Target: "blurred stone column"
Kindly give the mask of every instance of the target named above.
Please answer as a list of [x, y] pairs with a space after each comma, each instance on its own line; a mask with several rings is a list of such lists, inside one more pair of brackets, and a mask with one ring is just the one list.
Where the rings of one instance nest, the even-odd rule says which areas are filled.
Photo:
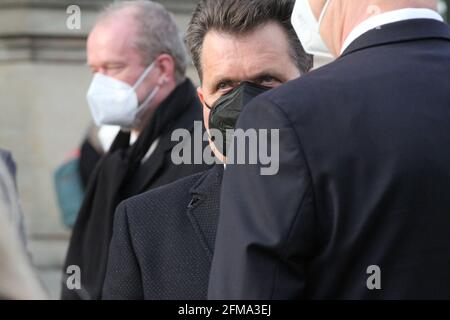
[[[86, 38], [93, 25], [98, 10], [111, 1], [99, 0], [0, 0], [0, 147], [11, 150], [18, 164], [18, 185], [26, 218], [27, 233], [30, 239], [30, 249], [35, 263], [53, 298], [58, 298], [61, 275], [60, 272], [70, 234], [61, 223], [53, 186], [53, 172], [63, 161], [70, 152], [78, 147], [83, 138], [91, 120], [85, 96], [91, 80], [91, 73], [86, 65], [85, 46]], [[175, 14], [181, 30], [185, 30], [196, 1], [159, 1]], [[70, 30], [66, 24], [69, 14], [65, 12], [70, 5], [77, 5], [81, 10], [81, 29]], [[191, 67], [190, 74], [195, 75]]]

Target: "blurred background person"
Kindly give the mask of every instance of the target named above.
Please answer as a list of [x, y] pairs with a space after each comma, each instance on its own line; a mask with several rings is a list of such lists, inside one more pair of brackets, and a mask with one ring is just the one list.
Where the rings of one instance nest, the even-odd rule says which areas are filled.
[[[88, 64], [95, 75], [87, 94], [90, 110], [97, 125], [116, 125], [122, 128], [106, 156], [102, 158], [88, 182], [85, 198], [75, 225], [70, 243], [65, 266], [78, 266], [82, 273], [82, 285], [89, 299], [100, 299], [104, 280], [108, 250], [112, 232], [114, 213], [117, 206], [124, 199], [206, 169], [207, 165], [175, 165], [171, 159], [171, 150], [177, 143], [170, 140], [172, 132], [177, 129], [193, 130], [195, 121], [201, 119], [201, 110], [194, 86], [185, 75], [187, 64], [186, 51], [178, 29], [171, 14], [161, 5], [151, 1], [126, 1], [112, 4], [101, 13], [94, 28], [88, 37], [87, 48]], [[77, 290], [70, 290], [63, 282], [62, 299], [80, 299]]]
[[67, 156], [63, 164], [58, 167], [54, 174], [55, 191], [57, 198], [62, 222], [68, 229], [72, 229], [75, 223], [84, 198], [85, 193], [88, 183], [93, 172], [101, 158], [109, 151], [112, 144], [120, 131], [120, 126], [115, 126], [103, 125], [99, 127], [92, 125], [89, 129], [87, 134], [80, 147], [74, 150]]
[[[27, 244], [24, 217], [21, 210], [20, 204], [16, 195], [17, 190], [16, 177], [16, 165], [12, 157], [11, 153], [5, 150], [0, 149], [0, 163], [2, 163], [4, 173], [2, 181], [0, 183], [0, 194], [3, 198], [5, 202], [10, 204], [10, 206], [14, 206], [14, 210], [8, 211], [12, 214], [11, 218], [15, 223], [18, 228], [21, 241], [26, 246]], [[15, 190], [10, 190], [12, 186]], [[11, 199], [8, 197], [12, 197]]]
[[46, 299], [48, 297], [38, 279], [37, 275], [30, 262], [23, 239], [22, 218], [16, 187], [12, 172], [13, 168], [9, 157], [5, 159], [5, 153], [0, 150], [0, 300], [7, 299], [14, 300]]
[[[224, 164], [217, 164], [211, 169], [149, 192], [124, 202], [117, 211], [103, 294], [103, 299], [178, 299], [185, 300], [206, 299], [210, 266], [213, 253], [217, 222], [219, 218], [220, 193]], [[208, 130], [215, 129], [216, 133], [224, 131], [224, 126], [230, 129], [247, 102], [255, 96], [296, 78], [309, 71], [313, 64], [311, 56], [305, 53], [290, 22], [294, 2], [290, 0], [202, 0], [198, 4], [188, 28], [187, 43], [201, 81], [198, 94], [203, 105], [204, 125]], [[230, 140], [223, 136], [216, 136], [215, 142], [209, 143], [215, 155], [222, 163], [226, 163], [226, 146], [216, 142]], [[216, 121], [214, 117], [229, 121]]]

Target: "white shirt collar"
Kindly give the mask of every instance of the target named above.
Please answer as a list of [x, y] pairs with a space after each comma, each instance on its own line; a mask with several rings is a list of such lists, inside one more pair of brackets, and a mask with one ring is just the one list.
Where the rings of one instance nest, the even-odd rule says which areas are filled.
[[379, 27], [383, 25], [412, 19], [430, 19], [437, 20], [442, 22], [443, 18], [436, 12], [429, 9], [407, 8], [405, 9], [395, 10], [383, 13], [369, 18], [358, 25], [352, 31], [345, 40], [341, 50], [341, 54], [358, 38], [365, 33], [371, 30]]

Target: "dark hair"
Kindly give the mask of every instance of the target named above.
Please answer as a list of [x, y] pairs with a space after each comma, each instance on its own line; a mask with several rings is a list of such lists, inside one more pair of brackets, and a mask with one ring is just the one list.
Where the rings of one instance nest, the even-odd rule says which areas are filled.
[[276, 22], [280, 24], [286, 32], [291, 50], [291, 55], [293, 60], [302, 74], [307, 72], [313, 67], [313, 59], [311, 55], [306, 54], [291, 23], [291, 17], [295, 0], [201, 0], [197, 6], [194, 12], [188, 27], [186, 38], [187, 43], [192, 59], [201, 79], [202, 79], [202, 70], [201, 59], [203, 44], [206, 35], [209, 31], [214, 30], [238, 35], [242, 35], [253, 31], [257, 28], [269, 22]]

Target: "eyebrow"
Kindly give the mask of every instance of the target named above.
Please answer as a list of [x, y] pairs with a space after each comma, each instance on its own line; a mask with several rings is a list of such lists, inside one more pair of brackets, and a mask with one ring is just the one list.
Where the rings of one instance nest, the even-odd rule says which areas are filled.
[[[102, 65], [107, 67], [116, 66], [126, 66], [126, 62], [124, 61], [112, 61], [108, 62]], [[91, 68], [95, 67], [94, 66], [88, 63], [86, 63], [87, 66]]]
[[[244, 81], [248, 81], [255, 82], [260, 79], [269, 76], [277, 79], [281, 81], [285, 80], [283, 76], [278, 72], [271, 70], [265, 70]], [[229, 77], [218, 77], [217, 80], [214, 80], [211, 86], [212, 90], [217, 90], [217, 86], [221, 83], [231, 84], [235, 83], [242, 82], [242, 80], [233, 79]]]
[[272, 72], [268, 71], [270, 72], [262, 72], [258, 74], [251, 79], [251, 81], [254, 81], [259, 80], [265, 77], [272, 77], [277, 79], [281, 81], [283, 81], [284, 76], [277, 72]]

